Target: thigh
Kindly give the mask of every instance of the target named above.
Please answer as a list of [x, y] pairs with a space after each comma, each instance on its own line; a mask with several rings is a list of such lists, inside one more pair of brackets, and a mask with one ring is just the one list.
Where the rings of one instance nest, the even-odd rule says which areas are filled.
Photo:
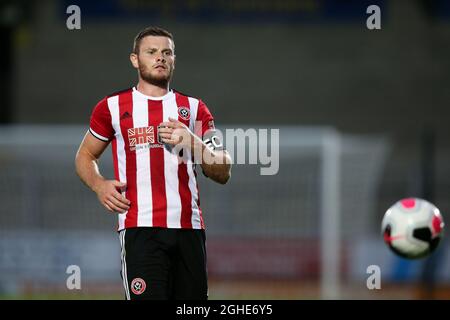
[[173, 298], [181, 300], [208, 300], [208, 295], [206, 256], [206, 239], [204, 230], [199, 230], [179, 229], [177, 236], [177, 255], [174, 261]]
[[170, 295], [170, 280], [171, 262], [169, 257], [169, 253], [171, 246], [171, 242], [174, 242], [173, 236], [166, 229], [148, 228], [132, 228], [121, 231], [120, 235], [121, 243], [122, 277], [127, 299], [135, 300], [146, 299], [168, 299]]

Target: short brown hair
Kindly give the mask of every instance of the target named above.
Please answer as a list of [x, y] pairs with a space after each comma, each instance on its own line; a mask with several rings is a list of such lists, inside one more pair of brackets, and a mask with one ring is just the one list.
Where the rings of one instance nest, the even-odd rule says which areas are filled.
[[166, 30], [159, 27], [151, 26], [140, 31], [136, 36], [134, 40], [133, 51], [133, 52], [137, 54], [139, 52], [139, 48], [141, 40], [147, 36], [161, 36], [166, 37], [174, 41], [173, 36], [170, 32]]

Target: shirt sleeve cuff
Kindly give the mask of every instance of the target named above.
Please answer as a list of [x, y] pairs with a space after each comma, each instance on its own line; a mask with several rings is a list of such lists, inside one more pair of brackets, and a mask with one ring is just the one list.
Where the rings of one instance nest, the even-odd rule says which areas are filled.
[[97, 133], [91, 128], [89, 128], [90, 133], [95, 137], [100, 140], [103, 141], [107, 142], [111, 139], [109, 139]]

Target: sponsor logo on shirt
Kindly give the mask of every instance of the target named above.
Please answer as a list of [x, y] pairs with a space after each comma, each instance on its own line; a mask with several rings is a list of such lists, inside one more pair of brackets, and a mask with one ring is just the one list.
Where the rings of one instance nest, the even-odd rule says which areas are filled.
[[135, 151], [141, 149], [158, 147], [162, 147], [160, 143], [155, 143], [155, 131], [153, 126], [148, 126], [150, 127], [130, 128], [128, 130], [128, 136], [130, 151]]

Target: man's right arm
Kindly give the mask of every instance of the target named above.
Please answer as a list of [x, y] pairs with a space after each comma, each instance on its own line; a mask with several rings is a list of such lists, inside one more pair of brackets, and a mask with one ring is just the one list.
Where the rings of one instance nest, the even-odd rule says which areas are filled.
[[125, 188], [126, 184], [116, 180], [106, 180], [100, 173], [97, 161], [110, 142], [101, 141], [95, 137], [88, 131], [85, 136], [77, 152], [75, 159], [75, 163], [76, 171], [81, 180], [92, 190], [96, 193], [101, 204], [110, 211], [122, 213], [129, 209], [130, 201], [125, 198], [119, 191], [121, 188]]

